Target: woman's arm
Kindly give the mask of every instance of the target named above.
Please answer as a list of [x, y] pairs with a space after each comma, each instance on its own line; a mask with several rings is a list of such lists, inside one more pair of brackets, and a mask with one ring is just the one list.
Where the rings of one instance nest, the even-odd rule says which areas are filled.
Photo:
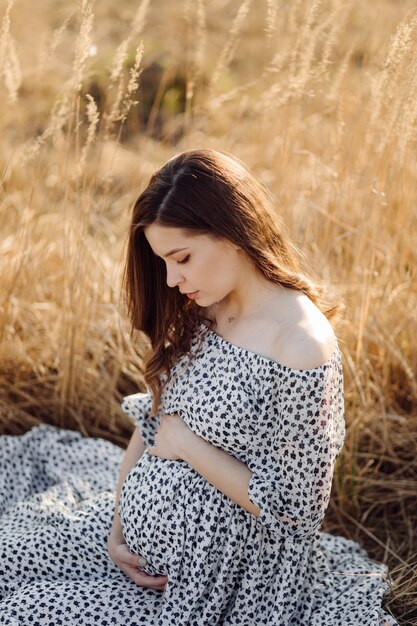
[[116, 496], [114, 513], [112, 525], [109, 537], [109, 542], [113, 540], [117, 542], [124, 542], [124, 540], [119, 513], [118, 512], [118, 504], [120, 495], [124, 481], [127, 475], [143, 454], [145, 450], [145, 445], [142, 439], [138, 426], [133, 433], [127, 448], [125, 454], [120, 470], [118, 484], [116, 492]]
[[215, 487], [248, 512], [258, 517], [260, 510], [248, 497], [248, 486], [252, 473], [247, 465], [224, 450], [213, 445], [197, 435], [190, 430], [181, 452], [181, 458], [191, 465], [196, 471]]
[[184, 460], [209, 482], [240, 506], [256, 516], [259, 515], [260, 510], [248, 497], [248, 486], [253, 474], [247, 465], [224, 450], [213, 445], [196, 434], [184, 421], [178, 413], [172, 414], [161, 413], [160, 418], [160, 424], [156, 434], [154, 444], [148, 448], [148, 454], [167, 459], [180, 459]]

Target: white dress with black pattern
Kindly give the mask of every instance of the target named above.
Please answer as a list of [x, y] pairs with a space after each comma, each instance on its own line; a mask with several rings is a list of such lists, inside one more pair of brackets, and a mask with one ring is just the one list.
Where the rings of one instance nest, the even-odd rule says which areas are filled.
[[[178, 359], [164, 387], [159, 413], [178, 413], [196, 434], [244, 462], [253, 473], [248, 486], [248, 498], [261, 510], [258, 518], [229, 499], [183, 460], [166, 460], [149, 454], [147, 449], [126, 477], [118, 504], [125, 539], [132, 552], [146, 558], [145, 572], [169, 576], [164, 592], [137, 586], [109, 560], [106, 547], [114, 504], [114, 495], [123, 452], [111, 443], [42, 425], [19, 437], [0, 437], [0, 624], [9, 626], [94, 625], [111, 626], [376, 626], [397, 624], [380, 606], [390, 583], [386, 567], [369, 559], [357, 543], [319, 531], [328, 504], [335, 460], [343, 445], [345, 435], [342, 362], [339, 347], [323, 365], [307, 370], [294, 369], [230, 343], [201, 324], [192, 342], [191, 353]], [[124, 398], [121, 408], [136, 421], [146, 446], [152, 446], [160, 415], [150, 417], [151, 395], [135, 394]]]

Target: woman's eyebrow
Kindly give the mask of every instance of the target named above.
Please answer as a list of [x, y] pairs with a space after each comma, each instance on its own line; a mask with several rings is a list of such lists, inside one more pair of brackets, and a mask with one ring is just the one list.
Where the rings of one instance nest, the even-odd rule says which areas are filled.
[[169, 252], [164, 256], [167, 257], [168, 257], [177, 252], [183, 250], [188, 249], [186, 248], [178, 248], [174, 249]]

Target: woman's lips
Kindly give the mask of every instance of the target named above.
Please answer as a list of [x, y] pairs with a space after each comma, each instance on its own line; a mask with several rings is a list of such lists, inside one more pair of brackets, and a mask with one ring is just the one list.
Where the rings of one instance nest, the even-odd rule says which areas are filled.
[[198, 291], [194, 291], [196, 292], [186, 293], [186, 294], [189, 298], [194, 299], [198, 293]]

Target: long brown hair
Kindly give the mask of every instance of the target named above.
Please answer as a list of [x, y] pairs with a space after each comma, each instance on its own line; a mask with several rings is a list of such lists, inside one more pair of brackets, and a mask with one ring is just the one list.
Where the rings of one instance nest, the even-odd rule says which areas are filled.
[[162, 259], [154, 254], [144, 234], [144, 228], [154, 223], [162, 226], [180, 228], [192, 235], [205, 234], [218, 240], [224, 239], [238, 246], [255, 266], [268, 280], [305, 293], [329, 319], [335, 321], [342, 307], [339, 294], [331, 294], [328, 286], [308, 275], [303, 255], [291, 239], [268, 191], [246, 168], [241, 162], [226, 153], [208, 149], [186, 151], [178, 154], [153, 174], [147, 187], [140, 195], [133, 208], [122, 286], [132, 330], [144, 332], [150, 340], [151, 349], [145, 360], [145, 380], [153, 395], [152, 413], [157, 414], [163, 385], [162, 379], [169, 376], [170, 369], [178, 358], [189, 351], [193, 334], [203, 318], [195, 301], [186, 299], [178, 290], [167, 286], [165, 265]]

